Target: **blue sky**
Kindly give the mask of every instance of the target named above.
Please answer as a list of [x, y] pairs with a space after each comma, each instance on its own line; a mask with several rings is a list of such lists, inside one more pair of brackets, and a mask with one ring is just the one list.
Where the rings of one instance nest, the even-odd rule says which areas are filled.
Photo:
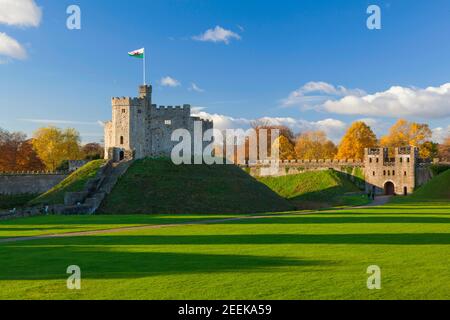
[[[76, 127], [86, 141], [101, 141], [102, 128], [97, 122], [111, 118], [110, 97], [115, 96], [134, 96], [142, 79], [142, 61], [127, 57], [128, 51], [145, 47], [147, 51], [147, 78], [154, 87], [154, 103], [165, 105], [191, 104], [199, 115], [213, 118], [219, 127], [245, 127], [250, 120], [265, 117], [275, 122], [290, 125], [296, 131], [315, 129], [325, 130], [336, 142], [351, 121], [365, 119], [380, 135], [399, 117], [429, 123], [438, 138], [448, 133], [450, 112], [450, 2], [444, 0], [338, 1], [259, 1], [247, 0], [195, 1], [145, 0], [123, 1], [77, 0], [65, 1], [43, 0], [0, 0], [0, 57], [0, 127], [32, 133], [39, 126], [54, 124], [61, 127]], [[381, 10], [381, 30], [369, 30], [366, 26], [367, 6], [377, 4]], [[81, 8], [81, 30], [68, 30], [66, 8], [73, 3]], [[23, 10], [23, 22], [2, 13], [9, 10]], [[21, 47], [8, 51], [6, 37], [15, 41]], [[10, 4], [22, 1], [25, 7], [17, 9]], [[26, 11], [29, 5], [40, 10]]]

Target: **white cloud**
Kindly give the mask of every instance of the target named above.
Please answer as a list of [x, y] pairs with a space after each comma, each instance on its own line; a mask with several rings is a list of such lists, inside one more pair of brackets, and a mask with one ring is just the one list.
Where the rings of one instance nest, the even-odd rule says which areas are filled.
[[217, 26], [213, 29], [209, 29], [202, 34], [201, 34], [197, 36], [193, 36], [192, 39], [199, 41], [210, 42], [218, 43], [219, 42], [224, 42], [225, 44], [229, 44], [232, 39], [240, 40], [241, 36], [238, 34], [230, 30], [225, 29], [219, 26]]
[[162, 86], [173, 87], [177, 87], [181, 85], [179, 81], [169, 76], [168, 76], [161, 78], [160, 82]]
[[37, 6], [33, 0], [0, 0], [0, 24], [4, 24], [8, 25], [28, 27], [36, 27], [40, 24], [42, 16], [42, 12], [41, 8]]
[[204, 119], [213, 120], [214, 122], [214, 128], [221, 130], [230, 129], [236, 129], [240, 128], [245, 129], [250, 128], [251, 120], [243, 118], [234, 118], [229, 116], [217, 114], [211, 114], [201, 110], [204, 108], [193, 108], [191, 110], [194, 116], [200, 117]]
[[429, 87], [425, 89], [395, 86], [385, 91], [363, 96], [349, 95], [337, 100], [330, 99], [323, 104], [322, 108], [327, 111], [340, 114], [357, 115], [361, 115], [396, 118], [401, 117], [442, 118], [450, 117], [450, 82], [437, 87]]
[[[26, 59], [27, 55], [26, 51], [21, 44], [14, 39], [10, 37], [5, 33], [0, 33], [0, 55], [5, 56], [8, 58], [12, 58], [22, 60]], [[1, 60], [6, 64], [7, 60]]]
[[360, 96], [365, 94], [364, 90], [358, 89], [348, 89], [342, 86], [335, 86], [331, 84], [324, 82], [309, 82], [304, 85], [295, 91], [291, 92], [287, 98], [281, 100], [282, 107], [289, 107], [296, 106], [308, 109], [314, 107], [323, 103], [331, 98], [342, 97], [348, 95], [353, 95]]
[[206, 92], [205, 91], [205, 90], [199, 87], [194, 83], [191, 83], [191, 85], [189, 89], [187, 90], [192, 91], [194, 91], [200, 93]]
[[433, 141], [438, 143], [442, 143], [445, 139], [446, 138], [450, 136], [450, 125], [449, 125], [445, 128], [439, 127], [432, 130], [432, 139]]
[[214, 121], [214, 128], [221, 130], [230, 129], [236, 129], [241, 128], [246, 130], [251, 127], [252, 120], [260, 120], [266, 122], [272, 125], [284, 125], [292, 129], [295, 133], [314, 130], [321, 130], [325, 132], [330, 139], [337, 143], [341, 139], [347, 128], [347, 124], [339, 120], [333, 119], [326, 119], [318, 121], [309, 121], [287, 117], [264, 117], [256, 119], [238, 118], [234, 118], [229, 116], [217, 114], [211, 114], [193, 107], [192, 111], [193, 115], [206, 119]]

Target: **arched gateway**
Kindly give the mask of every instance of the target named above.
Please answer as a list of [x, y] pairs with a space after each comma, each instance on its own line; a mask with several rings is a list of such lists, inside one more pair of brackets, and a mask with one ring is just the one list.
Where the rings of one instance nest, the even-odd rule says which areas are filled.
[[389, 181], [385, 183], [384, 187], [385, 195], [395, 195], [395, 187], [393, 182]]

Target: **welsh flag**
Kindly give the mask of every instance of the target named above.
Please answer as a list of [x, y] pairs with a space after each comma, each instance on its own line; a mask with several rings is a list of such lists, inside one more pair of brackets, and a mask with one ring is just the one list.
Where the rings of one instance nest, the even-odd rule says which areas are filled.
[[142, 59], [143, 57], [144, 59], [145, 49], [143, 48], [136, 50], [128, 53], [129, 56]]

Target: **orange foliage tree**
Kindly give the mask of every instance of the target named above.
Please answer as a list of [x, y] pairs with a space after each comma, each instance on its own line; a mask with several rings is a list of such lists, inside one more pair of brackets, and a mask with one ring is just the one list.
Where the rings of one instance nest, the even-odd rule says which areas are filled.
[[395, 147], [414, 146], [419, 147], [420, 151], [420, 156], [423, 158], [428, 158], [437, 156], [437, 145], [431, 141], [432, 132], [427, 124], [422, 124], [408, 121], [404, 119], [399, 119], [390, 129], [388, 134], [382, 137], [380, 141], [381, 146], [393, 148]]
[[44, 169], [45, 167], [41, 160], [40, 160], [32, 146], [32, 142], [26, 138], [25, 133], [15, 132], [11, 133], [5, 130], [0, 129], [0, 171], [4, 172], [27, 171], [39, 171]]
[[303, 133], [298, 136], [296, 142], [295, 147], [295, 151], [297, 159], [333, 159], [337, 152], [337, 148], [333, 142], [328, 139], [325, 132], [321, 131], [309, 131]]
[[439, 144], [438, 151], [438, 157], [441, 159], [445, 160], [450, 161], [450, 136], [447, 136], [443, 143]]
[[279, 160], [291, 160], [295, 159], [295, 155], [294, 146], [289, 140], [288, 138], [283, 135], [281, 135], [274, 141], [273, 146], [273, 148], [278, 151], [279, 155]]
[[377, 146], [377, 140], [376, 136], [371, 129], [367, 124], [361, 121], [358, 121], [353, 123], [347, 131], [342, 140], [338, 148], [337, 159], [358, 159], [362, 160], [364, 156], [364, 149], [373, 147]]

